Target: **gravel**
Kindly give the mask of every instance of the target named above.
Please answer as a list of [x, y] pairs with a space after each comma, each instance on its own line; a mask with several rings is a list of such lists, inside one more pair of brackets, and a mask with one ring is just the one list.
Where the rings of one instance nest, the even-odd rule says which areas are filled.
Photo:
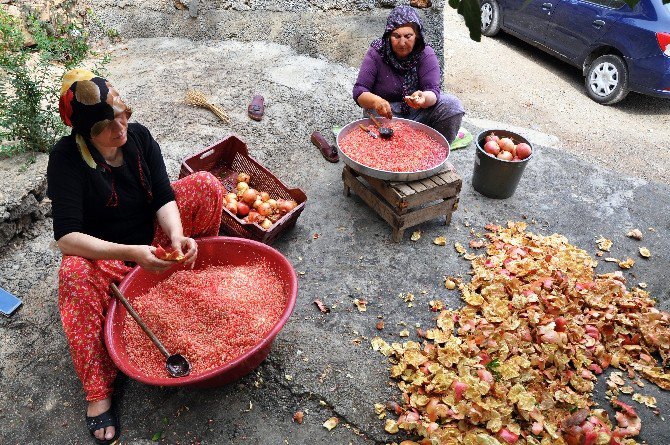
[[482, 37], [481, 43], [471, 41], [462, 19], [453, 9], [446, 7], [444, 17], [445, 86], [463, 101], [467, 114], [465, 120], [489, 128], [496, 125], [521, 127], [550, 135], [547, 145], [572, 153], [586, 160], [594, 161], [621, 173], [663, 183], [670, 184], [670, 100], [632, 93], [622, 102], [613, 106], [600, 105], [588, 98], [584, 89], [584, 81], [581, 71], [512, 36], [502, 33], [493, 38]]

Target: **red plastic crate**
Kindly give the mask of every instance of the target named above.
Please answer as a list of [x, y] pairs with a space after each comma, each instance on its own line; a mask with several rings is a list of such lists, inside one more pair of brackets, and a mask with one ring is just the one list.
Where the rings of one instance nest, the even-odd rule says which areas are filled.
[[231, 235], [256, 240], [266, 244], [271, 244], [284, 232], [294, 226], [305, 205], [307, 198], [304, 192], [300, 188], [289, 189], [280, 180], [248, 154], [247, 145], [236, 135], [231, 133], [220, 141], [199, 153], [186, 158], [182, 163], [179, 177], [182, 178], [198, 171], [208, 171], [218, 177], [227, 190], [235, 190], [237, 174], [241, 172], [248, 173], [251, 178], [249, 185], [253, 188], [269, 193], [272, 198], [277, 199], [293, 200], [297, 202], [297, 206], [266, 230], [257, 223], [248, 223], [234, 215], [224, 207], [222, 215], [222, 222], [221, 229]]

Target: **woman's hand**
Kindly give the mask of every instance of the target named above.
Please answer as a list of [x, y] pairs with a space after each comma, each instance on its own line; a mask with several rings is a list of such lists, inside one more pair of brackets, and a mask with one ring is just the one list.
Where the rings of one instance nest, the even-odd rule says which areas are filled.
[[172, 247], [176, 250], [181, 253], [185, 256], [184, 264], [193, 266], [195, 261], [197, 257], [197, 244], [193, 238], [186, 237], [182, 235], [172, 236], [171, 243]]
[[145, 270], [158, 273], [163, 272], [173, 265], [175, 263], [168, 261], [159, 259], [154, 253], [157, 247], [145, 245], [134, 246], [134, 254], [132, 260]]
[[377, 100], [374, 101], [374, 109], [378, 115], [392, 120], [393, 114], [392, 116], [392, 111], [390, 103], [386, 100], [380, 97], [377, 97]]
[[415, 91], [412, 95], [404, 97], [404, 100], [407, 105], [415, 109], [426, 108], [426, 94], [422, 91]]

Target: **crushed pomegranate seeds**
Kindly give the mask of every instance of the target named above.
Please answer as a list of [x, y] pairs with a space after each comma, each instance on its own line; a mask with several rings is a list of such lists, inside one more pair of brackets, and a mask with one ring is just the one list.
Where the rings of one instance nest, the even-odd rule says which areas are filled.
[[[133, 299], [133, 306], [143, 320], [172, 354], [179, 353], [185, 356], [192, 365], [191, 375], [196, 375], [224, 364], [240, 356], [260, 342], [272, 329], [279, 320], [286, 304], [286, 291], [280, 276], [269, 264], [259, 262], [250, 265], [210, 267], [202, 270], [186, 270], [178, 271], [152, 288], [148, 292]], [[123, 336], [129, 358], [142, 372], [151, 377], [163, 377], [167, 375], [164, 357], [132, 318], [126, 313]]]
[[[621, 272], [594, 275], [595, 262], [585, 251], [571, 245], [562, 235], [541, 236], [526, 232], [526, 223], [509, 223], [507, 228], [489, 224], [487, 253], [472, 260], [473, 277], [470, 283], [457, 283], [467, 306], [459, 310], [441, 310], [436, 328], [426, 331], [427, 340], [423, 345], [412, 341], [390, 345], [378, 337], [372, 340], [372, 347], [392, 359], [391, 377], [397, 380], [403, 395], [403, 405], [394, 411], [399, 419], [386, 421], [386, 431], [395, 432], [401, 429], [421, 436], [420, 445], [454, 445], [458, 444], [577, 445], [592, 444], [633, 445], [641, 427], [641, 421], [634, 408], [618, 400], [618, 385], [611, 385], [606, 395], [617, 412], [613, 423], [606, 411], [596, 407], [592, 395], [597, 377], [611, 365], [625, 371], [632, 380], [639, 373], [663, 389], [670, 389], [670, 373], [665, 368], [670, 362], [670, 314], [658, 310], [647, 292], [639, 288], [627, 289]], [[655, 407], [652, 397], [635, 396], [639, 400]], [[661, 366], [653, 358], [657, 354], [661, 360]]]
[[[397, 172], [414, 172], [431, 169], [441, 163], [447, 158], [447, 149], [437, 141], [418, 129], [412, 127], [405, 123], [393, 120], [384, 124], [393, 129], [395, 134], [389, 139], [378, 138], [374, 139], [367, 133], [358, 128], [345, 135], [339, 142], [341, 150], [351, 159], [363, 165], [379, 170]], [[377, 133], [376, 127], [368, 126], [369, 130]]]

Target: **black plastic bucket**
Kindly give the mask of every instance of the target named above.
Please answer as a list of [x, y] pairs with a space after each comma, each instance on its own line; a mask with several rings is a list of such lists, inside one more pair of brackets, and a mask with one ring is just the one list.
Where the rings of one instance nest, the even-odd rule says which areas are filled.
[[[485, 130], [478, 134], [476, 141], [476, 153], [474, 171], [472, 178], [472, 184], [474, 189], [483, 195], [491, 198], [502, 199], [511, 197], [514, 193], [527, 163], [533, 157], [535, 150], [528, 140], [517, 134], [506, 130]], [[519, 161], [507, 161], [496, 158], [486, 153], [483, 148], [485, 141], [485, 137], [493, 132], [501, 138], [506, 137], [512, 139], [515, 144], [525, 143], [531, 146], [531, 155], [526, 159]]]

